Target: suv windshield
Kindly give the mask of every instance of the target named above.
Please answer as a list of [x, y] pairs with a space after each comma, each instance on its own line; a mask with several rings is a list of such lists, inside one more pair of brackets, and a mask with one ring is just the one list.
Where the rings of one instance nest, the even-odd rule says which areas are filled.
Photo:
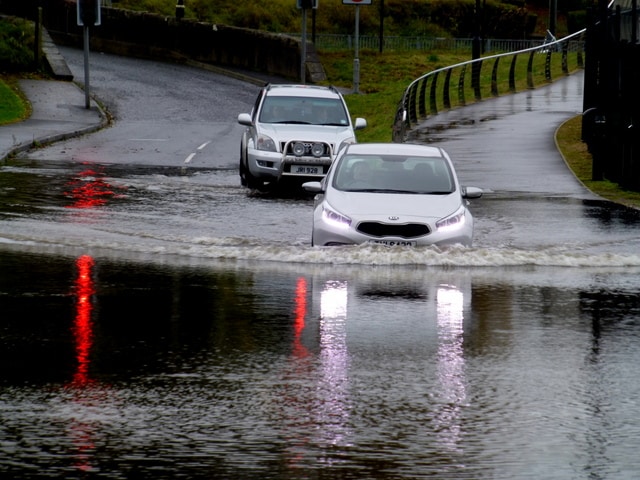
[[349, 121], [346, 112], [342, 103], [339, 99], [285, 96], [267, 96], [264, 100], [260, 114], [259, 121], [262, 123], [293, 123], [321, 125], [349, 126]]

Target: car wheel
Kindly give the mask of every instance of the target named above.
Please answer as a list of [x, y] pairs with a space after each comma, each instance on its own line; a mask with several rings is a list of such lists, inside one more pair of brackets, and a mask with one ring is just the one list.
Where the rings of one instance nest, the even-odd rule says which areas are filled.
[[258, 190], [263, 190], [264, 188], [264, 184], [263, 182], [256, 179], [251, 173], [248, 168], [245, 168], [244, 174], [245, 178], [245, 183], [248, 188]]
[[245, 161], [246, 157], [241, 154], [239, 166], [239, 173], [241, 185], [247, 187], [251, 189], [262, 190], [264, 187], [264, 183], [256, 179], [251, 173]]

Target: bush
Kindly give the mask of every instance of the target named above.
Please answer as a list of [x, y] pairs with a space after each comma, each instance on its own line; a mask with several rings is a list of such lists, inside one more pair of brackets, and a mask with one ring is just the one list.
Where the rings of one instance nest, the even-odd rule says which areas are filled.
[[[384, 9], [385, 35], [419, 35], [449, 37], [472, 37], [475, 25], [475, 0], [385, 0]], [[301, 12], [296, 7], [296, 0], [255, 0], [251, 1], [225, 0], [184, 0], [186, 16], [205, 22], [277, 32], [292, 33], [301, 31]], [[524, 0], [483, 0], [483, 35], [488, 38], [521, 38], [533, 32], [527, 22], [528, 18]], [[343, 5], [341, 0], [319, 0], [319, 7], [315, 12], [316, 32], [320, 34], [353, 34], [355, 21], [355, 6]], [[139, 10], [170, 16], [175, 15], [176, 0], [120, 0], [113, 6], [120, 8]], [[361, 35], [372, 35], [378, 33], [380, 22], [380, 4], [377, 0], [373, 4], [363, 6], [359, 11]], [[587, 0], [570, 0], [576, 2]]]
[[6, 72], [13, 72], [29, 70], [33, 67], [34, 59], [33, 53], [34, 47], [34, 27], [32, 23], [25, 20], [12, 17], [0, 17], [0, 66]]

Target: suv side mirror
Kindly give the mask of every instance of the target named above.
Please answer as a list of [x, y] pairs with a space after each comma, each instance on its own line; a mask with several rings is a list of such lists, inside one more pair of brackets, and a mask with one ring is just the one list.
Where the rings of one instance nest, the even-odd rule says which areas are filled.
[[250, 114], [246, 113], [241, 113], [240, 115], [239, 113], [237, 120], [239, 124], [247, 126], [252, 126], [253, 123]]

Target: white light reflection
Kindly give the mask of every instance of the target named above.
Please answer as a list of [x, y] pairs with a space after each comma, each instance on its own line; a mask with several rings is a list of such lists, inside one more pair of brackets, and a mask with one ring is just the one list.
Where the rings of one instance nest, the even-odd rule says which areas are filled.
[[461, 411], [466, 399], [466, 384], [464, 368], [463, 343], [464, 295], [457, 287], [449, 285], [442, 285], [438, 287], [436, 296], [438, 335], [439, 339], [438, 348], [437, 375], [442, 388], [441, 393], [441, 407], [434, 420], [436, 424], [439, 440], [442, 446], [451, 452], [461, 452], [459, 445], [461, 438]]
[[319, 407], [318, 416], [318, 423], [323, 427], [321, 430], [324, 442], [331, 445], [344, 445], [348, 433], [349, 403], [349, 386], [348, 371], [349, 363], [346, 336], [347, 304], [348, 295], [347, 282], [329, 281], [324, 284], [320, 299], [320, 348], [321, 390], [323, 394], [323, 401]]

